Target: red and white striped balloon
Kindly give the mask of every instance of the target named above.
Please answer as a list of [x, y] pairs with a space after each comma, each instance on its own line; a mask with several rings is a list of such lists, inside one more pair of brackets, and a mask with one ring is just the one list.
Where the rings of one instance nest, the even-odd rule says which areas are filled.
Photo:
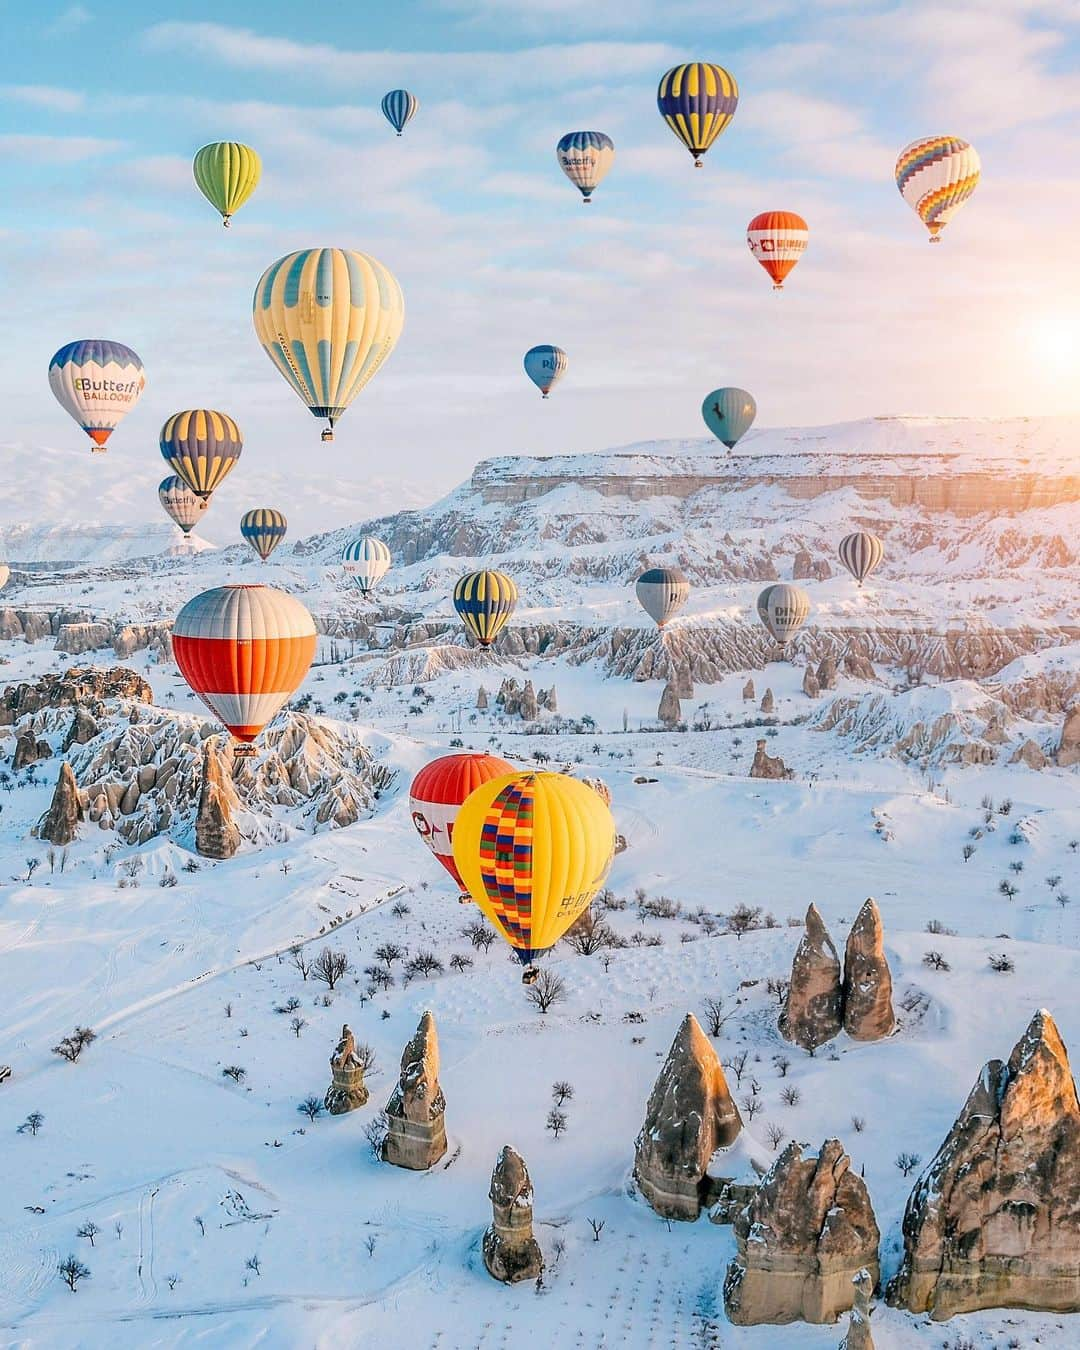
[[173, 625], [173, 653], [185, 681], [237, 740], [250, 744], [303, 683], [316, 651], [316, 630], [312, 616], [301, 602], [283, 591], [260, 585], [232, 585], [211, 589], [196, 596], [181, 609]]

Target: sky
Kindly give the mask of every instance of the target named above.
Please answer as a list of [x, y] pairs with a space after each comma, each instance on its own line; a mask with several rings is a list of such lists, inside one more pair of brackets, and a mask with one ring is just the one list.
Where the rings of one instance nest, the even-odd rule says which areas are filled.
[[[304, 7], [291, 3], [8, 3], [0, 107], [0, 151], [6, 187], [0, 207], [0, 272], [10, 328], [0, 379], [0, 443], [82, 449], [80, 433], [50, 396], [46, 372], [52, 351], [73, 338], [102, 335], [134, 346], [146, 365], [148, 389], [101, 459], [101, 474], [146, 473], [149, 493], [164, 471], [155, 443], [161, 422], [178, 408], [210, 405], [232, 413], [246, 435], [242, 471], [258, 504], [261, 474], [378, 482], [380, 510], [398, 483], [409, 503], [438, 496], [491, 454], [575, 452], [655, 438], [703, 435], [700, 401], [716, 385], [737, 384], [755, 393], [760, 426], [811, 425], [880, 414], [1027, 415], [1080, 412], [1080, 251], [1073, 246], [1080, 201], [1080, 0], [983, 0], [971, 5], [879, 0], [544, 0], [423, 0]], [[251, 327], [251, 295], [262, 271], [285, 252], [318, 244], [358, 248], [385, 262], [404, 288], [407, 321], [396, 351], [342, 420], [333, 446], [263, 353]], [[982, 155], [983, 182], [934, 249], [892, 180], [897, 151], [920, 135], [963, 135]], [[714, 60], [736, 75], [741, 102], [699, 171], [656, 112], [655, 84], [672, 63]], [[263, 182], [227, 232], [192, 183], [190, 157], [203, 142], [242, 139], [262, 154]], [[810, 247], [780, 296], [746, 250], [745, 225], [759, 210], [795, 209], [810, 222]], [[554, 160], [557, 138], [570, 129], [605, 130], [616, 143], [616, 163], [586, 210]], [[526, 348], [553, 341], [569, 352], [569, 373], [545, 403], [520, 369]], [[382, 93], [401, 85], [418, 95], [422, 107], [400, 141], [380, 115]]]

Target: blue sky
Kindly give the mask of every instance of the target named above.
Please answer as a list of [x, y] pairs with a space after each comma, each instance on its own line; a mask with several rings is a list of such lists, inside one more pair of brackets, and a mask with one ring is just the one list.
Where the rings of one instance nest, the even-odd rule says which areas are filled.
[[[770, 0], [751, 6], [714, 0], [544, 0], [421, 0], [334, 6], [344, 17], [305, 20], [330, 8], [280, 3], [12, 5], [5, 17], [8, 83], [0, 88], [2, 281], [16, 335], [0, 368], [1, 440], [79, 447], [78, 434], [52, 399], [44, 375], [51, 352], [74, 336], [109, 336], [141, 352], [150, 381], [141, 405], [115, 436], [157, 482], [156, 429], [175, 408], [209, 404], [233, 413], [247, 434], [246, 464], [411, 482], [434, 496], [490, 453], [579, 451], [653, 437], [700, 436], [700, 398], [717, 384], [742, 384], [756, 394], [761, 425], [823, 423], [876, 413], [1025, 414], [1080, 411], [1080, 256], [1072, 243], [1080, 200], [1080, 0], [983, 0], [980, 5]], [[250, 294], [264, 267], [289, 249], [318, 243], [361, 248], [391, 266], [406, 292], [406, 328], [396, 353], [347, 414], [334, 447], [320, 447], [315, 423], [263, 356], [250, 327]], [[914, 137], [941, 131], [967, 136], [983, 155], [983, 184], [934, 250], [891, 180], [896, 151]], [[655, 112], [655, 84], [669, 64], [692, 57], [723, 63], [740, 81], [740, 109], [699, 172]], [[190, 156], [202, 142], [226, 138], [250, 141], [263, 155], [264, 181], [227, 234], [191, 184]], [[779, 297], [744, 244], [748, 218], [775, 206], [800, 211], [811, 224], [810, 250]], [[616, 164], [587, 211], [557, 168], [552, 148], [565, 130], [606, 130], [617, 144]], [[548, 340], [567, 348], [571, 369], [554, 397], [542, 405], [520, 370], [524, 349]], [[418, 94], [422, 110], [399, 142], [379, 114], [381, 93], [401, 84]]]

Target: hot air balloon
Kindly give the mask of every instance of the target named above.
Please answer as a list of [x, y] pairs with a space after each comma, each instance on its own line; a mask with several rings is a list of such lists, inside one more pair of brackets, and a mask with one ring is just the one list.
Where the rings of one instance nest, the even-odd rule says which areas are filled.
[[541, 391], [543, 399], [547, 399], [552, 388], [561, 379], [567, 368], [568, 360], [565, 351], [556, 346], [545, 344], [532, 347], [526, 352], [523, 363], [527, 376]]
[[702, 413], [705, 423], [716, 437], [731, 450], [750, 428], [756, 416], [756, 403], [751, 393], [736, 387], [724, 387], [711, 391], [702, 403]]
[[790, 641], [801, 627], [808, 615], [811, 607], [809, 597], [801, 588], [787, 583], [776, 583], [765, 588], [758, 597], [757, 609], [760, 620], [777, 643], [782, 647]]
[[782, 290], [784, 281], [806, 250], [808, 241], [808, 227], [804, 219], [796, 213], [787, 211], [768, 211], [755, 216], [747, 226], [747, 242], [752, 254], [774, 281], [774, 290]]
[[937, 136], [919, 140], [906, 147], [898, 157], [895, 170], [896, 184], [904, 199], [918, 215], [929, 231], [931, 243], [939, 242], [939, 233], [975, 190], [980, 178], [980, 159], [974, 147], [961, 138], [950, 136]]
[[245, 513], [240, 522], [240, 531], [242, 536], [265, 562], [285, 537], [287, 530], [287, 520], [281, 512], [271, 508], [255, 508]]
[[884, 553], [884, 546], [881, 540], [870, 532], [858, 531], [844, 537], [839, 544], [838, 553], [840, 560], [861, 587], [865, 578], [877, 568], [883, 559]]
[[504, 573], [492, 570], [482, 570], [462, 576], [455, 586], [453, 600], [455, 609], [465, 625], [473, 633], [482, 648], [490, 647], [512, 614], [517, 600], [517, 589], [512, 579]]
[[535, 957], [553, 946], [591, 902], [607, 876], [614, 854], [615, 828], [611, 812], [594, 790], [566, 775], [550, 772], [516, 772], [493, 779], [474, 790], [459, 810], [454, 830], [452, 854], [468, 893], [526, 966], [522, 982], [531, 983], [538, 973], [531, 964]]
[[241, 744], [236, 754], [254, 754], [251, 743], [303, 683], [316, 651], [316, 629], [310, 613], [299, 600], [282, 591], [262, 585], [229, 585], [202, 592], [184, 605], [173, 624], [173, 651], [179, 669], [190, 687]]
[[183, 533], [186, 537], [198, 522], [208, 506], [208, 500], [198, 497], [187, 484], [177, 475], [170, 475], [160, 482], [158, 493], [161, 506]]
[[0, 564], [0, 591], [4, 588], [9, 580], [11, 575], [10, 568], [7, 564]]
[[135, 352], [123, 344], [103, 339], [86, 339], [68, 343], [54, 354], [49, 365], [49, 383], [56, 399], [93, 442], [91, 451], [105, 451], [107, 440], [124, 416], [137, 404], [146, 383], [142, 362]]
[[386, 544], [373, 536], [365, 535], [347, 545], [342, 554], [343, 570], [355, 583], [363, 596], [368, 597], [391, 566], [391, 553]]
[[249, 146], [236, 142], [216, 142], [204, 146], [197, 151], [193, 163], [193, 173], [196, 184], [204, 196], [221, 214], [223, 227], [231, 226], [231, 217], [250, 197], [259, 183], [261, 172], [261, 161], [257, 152]]
[[690, 593], [690, 584], [681, 569], [674, 567], [655, 567], [647, 570], [639, 576], [635, 588], [638, 601], [648, 614], [661, 628], [684, 607]]
[[398, 281], [385, 266], [365, 253], [335, 248], [318, 248], [299, 251], [279, 259], [261, 276], [253, 300], [253, 325], [267, 355], [315, 417], [328, 419], [321, 439], [332, 441], [334, 425], [357, 395], [375, 375], [398, 341], [404, 323], [404, 301]]
[[582, 194], [585, 204], [589, 204], [592, 193], [609, 171], [614, 161], [615, 151], [613, 140], [604, 133], [592, 131], [576, 131], [564, 135], [558, 143], [556, 152], [558, 163], [566, 175]]
[[694, 158], [696, 168], [702, 167], [701, 158], [733, 119], [738, 103], [738, 87], [734, 77], [720, 66], [705, 61], [677, 65], [666, 72], [659, 84], [657, 94], [658, 109], [668, 125]]
[[234, 420], [226, 414], [210, 409], [196, 409], [174, 413], [162, 427], [159, 440], [161, 453], [174, 472], [202, 499], [207, 499], [231, 471], [241, 453], [243, 444], [240, 431]]
[[410, 788], [410, 806], [413, 823], [423, 841], [454, 880], [466, 901], [469, 897], [454, 859], [452, 846], [455, 823], [462, 804], [475, 789], [491, 779], [515, 773], [512, 765], [498, 757], [478, 752], [468, 752], [443, 756], [424, 767], [415, 777]]
[[386, 93], [381, 102], [382, 112], [400, 138], [404, 128], [419, 109], [419, 100], [407, 90], [396, 89]]

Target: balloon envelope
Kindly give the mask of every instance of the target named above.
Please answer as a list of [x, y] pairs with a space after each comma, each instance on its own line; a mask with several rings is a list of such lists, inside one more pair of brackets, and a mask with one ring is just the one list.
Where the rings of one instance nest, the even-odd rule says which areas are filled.
[[517, 600], [517, 589], [512, 579], [504, 573], [491, 570], [483, 570], [464, 575], [455, 585], [453, 600], [455, 609], [465, 625], [477, 639], [481, 647], [490, 647], [512, 614]]
[[404, 324], [404, 303], [400, 285], [387, 267], [365, 253], [335, 248], [314, 248], [286, 255], [266, 270], [256, 287], [253, 304], [253, 325], [268, 357], [315, 417], [329, 420], [324, 439], [332, 439], [333, 426], [359, 392], [369, 383], [397, 343]]
[[463, 803], [475, 789], [491, 779], [514, 773], [513, 766], [499, 757], [477, 752], [466, 752], [441, 757], [421, 769], [410, 786], [410, 806], [413, 823], [419, 835], [461, 890], [465, 889], [453, 855], [453, 836], [457, 817]]
[[407, 90], [397, 89], [389, 92], [382, 98], [381, 105], [383, 114], [400, 137], [406, 124], [412, 119], [419, 107], [419, 100]]
[[884, 557], [884, 545], [878, 537], [868, 532], [858, 531], [843, 537], [838, 548], [838, 556], [845, 567], [857, 581], [860, 587], [867, 576], [879, 566]]
[[800, 630], [811, 609], [809, 596], [799, 587], [786, 583], [776, 583], [764, 589], [758, 597], [757, 609], [760, 620], [778, 644], [784, 646]]
[[610, 810], [594, 790], [566, 775], [548, 772], [517, 772], [495, 778], [477, 788], [467, 799], [457, 816], [452, 847], [457, 868], [470, 895], [524, 964], [552, 947], [586, 908], [605, 881], [614, 854], [615, 828]]
[[690, 584], [681, 569], [674, 567], [656, 567], [647, 570], [639, 576], [635, 588], [638, 601], [648, 614], [661, 628], [684, 607], [690, 593]]
[[159, 443], [162, 455], [174, 472], [201, 498], [207, 499], [232, 470], [241, 453], [243, 445], [241, 434], [236, 422], [226, 414], [210, 409], [194, 409], [176, 413], [166, 421], [160, 433]]
[[135, 352], [123, 344], [104, 339], [85, 339], [66, 344], [53, 355], [49, 368], [49, 383], [56, 399], [89, 437], [94, 451], [104, 451], [108, 438], [125, 415], [137, 404], [146, 383], [142, 362]]
[[250, 743], [302, 685], [316, 651], [316, 629], [310, 613], [295, 597], [271, 587], [230, 585], [213, 589], [195, 596], [179, 612], [173, 626], [173, 650], [178, 667], [190, 687], [238, 741]]
[[229, 227], [232, 215], [251, 197], [261, 178], [261, 159], [253, 148], [241, 142], [214, 142], [197, 150], [193, 163], [193, 177], [204, 197], [221, 213], [223, 226]]
[[579, 190], [587, 204], [592, 193], [609, 171], [613, 163], [615, 155], [614, 143], [606, 133], [591, 131], [576, 131], [564, 135], [558, 143], [556, 153], [559, 164], [565, 174]]
[[693, 156], [697, 167], [701, 166], [701, 158], [733, 119], [738, 103], [738, 87], [734, 77], [722, 67], [709, 62], [696, 62], [677, 65], [666, 72], [659, 84], [657, 94], [658, 108], [666, 123]]
[[158, 489], [159, 501], [165, 511], [186, 536], [198, 522], [208, 506], [208, 500], [201, 498], [177, 475], [170, 475], [161, 482]]
[[755, 216], [747, 226], [747, 240], [751, 253], [773, 280], [775, 290], [782, 290], [784, 281], [806, 250], [808, 242], [808, 227], [806, 221], [798, 214], [788, 211], [768, 211]]
[[904, 199], [919, 216], [930, 233], [931, 242], [937, 242], [939, 233], [977, 188], [981, 170], [980, 158], [972, 145], [959, 137], [937, 136], [919, 140], [905, 147], [898, 157], [895, 170], [896, 184]]
[[526, 352], [523, 363], [525, 371], [530, 380], [540, 389], [543, 397], [547, 398], [551, 389], [561, 379], [567, 368], [568, 359], [564, 350], [556, 346], [545, 344], [532, 347]]
[[735, 445], [750, 428], [756, 416], [756, 402], [750, 393], [737, 387], [724, 387], [712, 391], [703, 401], [702, 412], [705, 423], [716, 437], [730, 449]]
[[342, 557], [343, 570], [355, 583], [363, 596], [368, 596], [391, 567], [391, 554], [387, 545], [373, 536], [365, 535], [345, 546]]
[[281, 512], [271, 508], [257, 508], [249, 511], [242, 517], [240, 524], [241, 535], [252, 547], [264, 562], [282, 541], [287, 533], [287, 520]]

